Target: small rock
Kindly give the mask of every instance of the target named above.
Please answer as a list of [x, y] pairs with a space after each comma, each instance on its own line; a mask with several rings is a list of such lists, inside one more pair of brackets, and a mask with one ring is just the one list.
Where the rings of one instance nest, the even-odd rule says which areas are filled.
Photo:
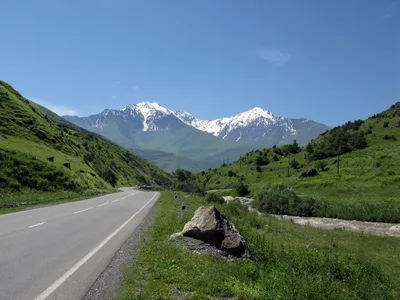
[[301, 177], [306, 178], [314, 177], [314, 176], [318, 175], [318, 171], [316, 169], [312, 168], [308, 168], [308, 169], [303, 170], [301, 174]]

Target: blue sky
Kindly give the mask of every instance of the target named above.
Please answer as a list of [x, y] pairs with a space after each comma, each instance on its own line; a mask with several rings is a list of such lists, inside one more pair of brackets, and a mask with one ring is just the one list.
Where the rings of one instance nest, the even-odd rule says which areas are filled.
[[291, 117], [304, 117], [332, 125], [337, 125], [349, 120], [364, 118], [381, 111], [400, 99], [400, 2], [396, 0], [278, 1], [263, 0], [259, 1], [189, 1], [51, 0], [2, 0], [0, 24], [2, 30], [0, 52], [1, 61], [0, 78], [10, 83], [25, 96], [46, 105], [60, 113], [75, 113], [82, 116], [99, 112], [106, 108], [119, 108], [142, 101], [155, 101], [168, 108], [185, 110], [202, 119], [230, 116], [257, 106], [270, 110], [277, 115]]

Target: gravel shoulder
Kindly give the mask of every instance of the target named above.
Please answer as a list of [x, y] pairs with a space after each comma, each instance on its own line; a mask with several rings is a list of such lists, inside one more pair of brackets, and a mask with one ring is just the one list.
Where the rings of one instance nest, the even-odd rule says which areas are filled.
[[123, 278], [123, 272], [125, 268], [133, 263], [138, 254], [138, 246], [143, 240], [146, 234], [147, 229], [154, 224], [156, 218], [159, 210], [155, 204], [147, 215], [138, 228], [137, 228], [116, 253], [107, 267], [91, 287], [83, 299], [84, 300], [114, 299], [119, 295], [119, 291]]

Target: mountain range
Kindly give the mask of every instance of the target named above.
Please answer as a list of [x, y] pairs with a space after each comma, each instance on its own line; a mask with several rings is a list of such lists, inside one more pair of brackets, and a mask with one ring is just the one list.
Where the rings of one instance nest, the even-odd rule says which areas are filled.
[[118, 143], [164, 169], [170, 171], [177, 168], [185, 168], [195, 171], [218, 166], [223, 162], [228, 162], [251, 150], [277, 145], [288, 144], [296, 140], [300, 145], [304, 145], [330, 127], [307, 119], [293, 119], [275, 116], [270, 112], [261, 108], [257, 107], [232, 117], [226, 117], [214, 120], [200, 120], [187, 112], [168, 109], [155, 102], [143, 102], [130, 105], [120, 110], [107, 109], [100, 113], [86, 117], [64, 116], [65, 119], [79, 126], [104, 136]]

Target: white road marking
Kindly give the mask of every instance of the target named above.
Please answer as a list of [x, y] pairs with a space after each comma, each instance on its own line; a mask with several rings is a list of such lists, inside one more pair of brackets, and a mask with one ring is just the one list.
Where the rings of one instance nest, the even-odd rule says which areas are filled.
[[109, 202], [98, 205], [98, 207], [104, 206], [110, 204], [108, 203]]
[[133, 219], [150, 203], [151, 203], [158, 194], [157, 191], [154, 196], [144, 205], [125, 222], [104, 240], [96, 247], [92, 250], [78, 262], [70, 269], [66, 272], [50, 286], [39, 295], [33, 300], [44, 300], [50, 295], [62, 284], [71, 276], [85, 263], [94, 255], [105, 245], [116, 235]]
[[45, 222], [40, 222], [42, 223], [33, 224], [35, 225], [28, 226], [29, 229], [32, 228], [45, 224]]
[[114, 200], [110, 202], [118, 202], [120, 200], [118, 199]]
[[91, 207], [78, 211], [74, 212], [74, 214], [76, 214], [86, 211], [93, 209], [93, 207]]

